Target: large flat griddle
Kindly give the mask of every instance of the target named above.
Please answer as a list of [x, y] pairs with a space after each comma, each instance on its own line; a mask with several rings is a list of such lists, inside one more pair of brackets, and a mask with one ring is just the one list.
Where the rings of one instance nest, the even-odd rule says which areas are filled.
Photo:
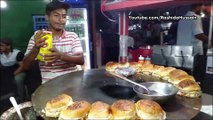
[[[127, 82], [120, 79], [117, 79], [107, 75], [105, 69], [90, 69], [92, 70], [81, 71], [70, 73], [56, 78], [45, 83], [38, 87], [32, 95], [32, 100], [33, 106], [36, 112], [41, 116], [46, 119], [55, 119], [46, 117], [42, 111], [45, 107], [47, 101], [56, 96], [65, 93], [71, 95], [74, 101], [86, 100], [92, 103], [99, 100], [103, 101], [109, 104], [111, 104], [115, 101], [119, 99], [128, 99], [134, 101], [136, 101], [140, 99], [134, 92], [132, 89], [132, 84]], [[166, 111], [167, 115], [167, 119], [191, 119], [199, 113], [201, 106], [201, 98], [191, 98], [181, 97], [176, 95], [174, 99], [167, 104], [162, 106], [165, 111]]]

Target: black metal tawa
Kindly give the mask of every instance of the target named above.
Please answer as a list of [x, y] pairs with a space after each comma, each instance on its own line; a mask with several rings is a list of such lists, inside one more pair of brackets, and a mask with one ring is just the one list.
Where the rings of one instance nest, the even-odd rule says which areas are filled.
[[[39, 115], [45, 119], [51, 120], [55, 120], [58, 118], [50, 118], [45, 116], [44, 111], [45, 106], [47, 102], [54, 97], [63, 93], [70, 95], [74, 101], [86, 100], [92, 103], [96, 101], [102, 101], [111, 104], [115, 101], [119, 99], [126, 99], [131, 100], [135, 102], [140, 99], [133, 90], [133, 85], [132, 84], [120, 79], [112, 77], [113, 76], [108, 75], [104, 69], [92, 69], [90, 70], [80, 71], [66, 74], [58, 77], [49, 81], [44, 84], [40, 85], [32, 95], [32, 102], [34, 109]], [[162, 108], [166, 111], [167, 119], [191, 119], [198, 114], [201, 108], [201, 98], [191, 98], [181, 97], [176, 95], [174, 99], [168, 102], [168, 104], [163, 105]]]

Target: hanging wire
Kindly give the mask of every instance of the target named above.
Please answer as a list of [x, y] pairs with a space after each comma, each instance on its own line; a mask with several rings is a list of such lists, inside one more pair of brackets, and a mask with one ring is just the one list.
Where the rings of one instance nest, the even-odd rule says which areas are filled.
[[102, 0], [101, 9], [101, 13], [110, 21], [113, 22], [117, 22], [117, 20], [114, 20], [110, 18], [104, 13], [103, 9], [103, 5], [102, 4], [105, 4], [107, 0]]

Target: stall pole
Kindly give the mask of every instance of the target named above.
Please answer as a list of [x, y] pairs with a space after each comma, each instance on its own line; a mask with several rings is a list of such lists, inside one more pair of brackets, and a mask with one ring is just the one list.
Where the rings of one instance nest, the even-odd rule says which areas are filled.
[[209, 34], [208, 39], [209, 37], [208, 46], [210, 46], [212, 41], [211, 42], [212, 37], [212, 33], [213, 19], [213, 2], [211, 2], [211, 11], [210, 15], [211, 13], [210, 17], [210, 21]]
[[119, 17], [119, 35], [128, 35], [129, 34], [128, 31], [128, 23], [129, 25], [128, 21], [129, 21], [127, 14], [126, 16], [126, 12], [120, 12]]

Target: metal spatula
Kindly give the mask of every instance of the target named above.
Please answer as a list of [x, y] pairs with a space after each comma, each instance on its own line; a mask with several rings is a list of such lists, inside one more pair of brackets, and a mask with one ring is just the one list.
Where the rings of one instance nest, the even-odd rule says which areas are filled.
[[156, 91], [151, 91], [145, 86], [144, 86], [129, 79], [123, 76], [116, 74], [112, 72], [109, 73], [114, 76], [129, 82], [140, 87], [141, 87], [146, 90], [147, 94], [152, 94], [154, 92], [156, 93]]
[[10, 97], [9, 99], [16, 111], [20, 119], [20, 120], [24, 120], [20, 110], [16, 101], [14, 97]]

